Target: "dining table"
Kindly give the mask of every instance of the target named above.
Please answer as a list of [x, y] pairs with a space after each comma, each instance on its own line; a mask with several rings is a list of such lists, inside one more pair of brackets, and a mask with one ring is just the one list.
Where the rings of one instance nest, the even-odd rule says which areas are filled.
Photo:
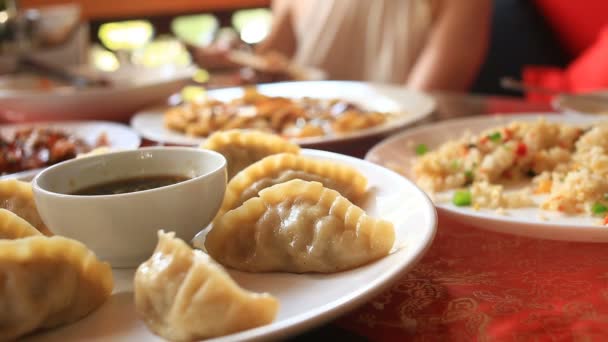
[[[336, 319], [298, 335], [290, 337], [290, 341], [330, 340], [351, 341], [602, 341], [608, 334], [608, 256], [604, 244], [545, 240], [493, 232], [452, 220], [439, 211], [437, 229], [433, 242], [421, 259], [375, 298]], [[550, 104], [542, 102], [529, 102], [522, 97], [436, 92], [431, 94], [436, 100], [436, 109], [429, 118], [415, 125], [476, 115], [523, 113], [546, 113], [554, 111]], [[312, 147], [333, 151], [364, 159], [366, 152], [387, 136], [375, 136], [343, 143]], [[144, 141], [144, 145], [156, 145], [151, 141]]]
[[[608, 256], [604, 244], [546, 240], [493, 232], [477, 228], [451, 219], [439, 210], [437, 231], [434, 240], [420, 261], [383, 292], [365, 304], [329, 323], [291, 339], [296, 342], [318, 339], [353, 341], [601, 341], [608, 337]], [[550, 104], [543, 102], [531, 102], [521, 97], [499, 96], [439, 92], [432, 94], [437, 102], [436, 110], [428, 120], [417, 124], [477, 115], [524, 113], [548, 113], [554, 111]], [[363, 158], [366, 152], [383, 137], [374, 138], [334, 147], [334, 151]]]

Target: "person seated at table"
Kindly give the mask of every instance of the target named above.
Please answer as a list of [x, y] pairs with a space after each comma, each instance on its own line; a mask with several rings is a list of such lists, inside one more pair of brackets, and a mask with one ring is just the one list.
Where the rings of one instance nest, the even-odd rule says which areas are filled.
[[[265, 40], [256, 46], [256, 53], [263, 55], [273, 52], [281, 53], [299, 65], [314, 67], [324, 70], [330, 79], [355, 80], [404, 84], [409, 88], [421, 90], [441, 90], [466, 91], [477, 74], [486, 50], [491, 7], [490, 0], [473, 0], [461, 1], [439, 0], [315, 0], [300, 1], [276, 0], [272, 2], [273, 22], [271, 31]], [[224, 56], [227, 50], [212, 46], [194, 51], [195, 60], [202, 66], [211, 69], [216, 66], [226, 66]]]
[[[473, 92], [492, 94], [512, 94], [512, 91], [501, 88], [500, 79], [506, 76], [523, 79], [526, 85], [549, 88], [557, 91], [578, 92], [604, 88], [608, 88], [608, 15], [608, 0], [586, 0], [581, 3], [569, 0], [536, 0], [532, 1], [510, 0], [493, 0], [494, 10], [492, 20], [490, 42], [486, 59], [473, 86]], [[528, 99], [550, 100], [551, 96], [535, 93], [527, 93]]]
[[[582, 4], [567, 0], [535, 0], [536, 5], [545, 18], [561, 44], [570, 58], [568, 64], [564, 67], [558, 67], [538, 65], [530, 65], [523, 68], [522, 75], [523, 81], [528, 85], [539, 86], [565, 92], [585, 92], [608, 88], [608, 15], [608, 0], [586, 0]], [[546, 99], [546, 96], [537, 96], [540, 94], [529, 94], [528, 98]]]

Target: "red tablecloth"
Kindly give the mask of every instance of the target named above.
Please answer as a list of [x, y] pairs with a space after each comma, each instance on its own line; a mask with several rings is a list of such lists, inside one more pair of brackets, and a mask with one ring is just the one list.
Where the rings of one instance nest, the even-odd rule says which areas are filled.
[[608, 339], [608, 256], [606, 244], [581, 243], [541, 240], [489, 232], [464, 225], [440, 215], [437, 235], [430, 249], [419, 264], [395, 284], [392, 288], [357, 310], [341, 318], [337, 323], [342, 327], [377, 341], [530, 341], [560, 341], [565, 340], [588, 341], [602, 341]]

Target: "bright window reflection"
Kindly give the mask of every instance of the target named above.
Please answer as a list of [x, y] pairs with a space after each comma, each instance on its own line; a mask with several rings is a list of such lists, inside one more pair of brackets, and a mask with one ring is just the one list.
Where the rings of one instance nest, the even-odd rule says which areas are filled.
[[135, 20], [133, 21], [115, 22], [102, 24], [99, 30], [99, 38], [104, 45], [111, 50], [133, 50], [144, 46], [153, 38], [154, 30], [150, 22], [141, 20]]
[[180, 94], [183, 102], [200, 102], [205, 100], [207, 95], [206, 90], [202, 87], [189, 85], [191, 86], [185, 86], [182, 90]]
[[195, 73], [192, 78], [193, 80], [194, 81], [198, 83], [204, 83], [208, 81], [210, 77], [209, 72], [204, 69], [197, 69]]
[[174, 38], [170, 37], [160, 37], [141, 48], [134, 51], [131, 58], [131, 63], [148, 67], [155, 67], [170, 64], [184, 66], [189, 65], [191, 62], [190, 55], [181, 42]]
[[270, 10], [266, 9], [254, 9], [250, 10], [240, 10], [234, 13], [232, 20], [232, 25], [239, 33], [242, 40], [247, 43], [254, 44], [263, 40], [268, 34], [270, 30], [272, 19], [272, 14]]
[[208, 14], [204, 14], [202, 15], [181, 16], [174, 19], [171, 24], [171, 28], [176, 37], [185, 42], [194, 45], [207, 45], [212, 42], [215, 33], [219, 26], [219, 22], [215, 16]]
[[90, 51], [90, 56], [91, 62], [94, 68], [102, 71], [109, 72], [117, 70], [121, 66], [116, 56], [113, 52], [109, 51], [98, 45], [94, 45]]

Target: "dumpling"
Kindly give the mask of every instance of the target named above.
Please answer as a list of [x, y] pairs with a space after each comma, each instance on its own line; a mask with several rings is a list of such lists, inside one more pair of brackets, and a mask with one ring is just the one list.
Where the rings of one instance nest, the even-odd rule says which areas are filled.
[[249, 199], [258, 195], [259, 191], [271, 186], [295, 179], [320, 182], [326, 187], [337, 191], [352, 202], [356, 202], [365, 194], [367, 186], [367, 178], [354, 168], [331, 161], [326, 161], [298, 155], [283, 153], [267, 157], [251, 165], [232, 178], [226, 188], [226, 192], [220, 213], [236, 208]]
[[324, 188], [321, 183], [296, 179], [261, 190], [259, 196], [248, 200], [238, 208], [229, 211], [215, 219], [205, 239], [204, 247], [213, 258], [222, 264], [236, 269], [253, 272], [280, 271], [301, 273], [306, 272], [335, 272], [356, 267], [387, 255], [393, 246], [395, 234], [392, 223], [384, 220], [371, 218], [360, 208], [354, 205], [334, 190]]
[[38, 329], [55, 327], [81, 319], [105, 302], [111, 294], [113, 286], [112, 272], [109, 264], [100, 262], [92, 252], [79, 242], [61, 237], [34, 236], [13, 240], [0, 240], [0, 278], [2, 285], [0, 289], [0, 340], [12, 340]]
[[271, 134], [258, 131], [232, 130], [215, 132], [200, 146], [203, 148], [213, 150], [222, 154], [227, 159], [227, 167], [228, 179], [230, 179], [240, 171], [255, 162], [269, 155], [281, 153], [289, 153], [298, 154], [300, 149], [298, 145], [292, 143], [276, 135]]
[[43, 222], [38, 213], [34, 199], [31, 185], [32, 184], [12, 179], [0, 181], [0, 207], [11, 211], [28, 222], [46, 236], [51, 236], [52, 234]]
[[21, 218], [15, 214], [5, 209], [0, 209], [0, 239], [17, 239], [32, 236], [39, 236], [42, 234], [32, 226], [26, 221]]
[[138, 268], [134, 281], [136, 310], [150, 329], [158, 335], [173, 341], [187, 341], [220, 336], [271, 323], [275, 318], [279, 307], [278, 300], [266, 293], [260, 294], [247, 291], [237, 285], [222, 267], [201, 251], [192, 249], [183, 241], [174, 237], [174, 233], [165, 233], [161, 230], [158, 234], [159, 241], [155, 251], [151, 257]]

